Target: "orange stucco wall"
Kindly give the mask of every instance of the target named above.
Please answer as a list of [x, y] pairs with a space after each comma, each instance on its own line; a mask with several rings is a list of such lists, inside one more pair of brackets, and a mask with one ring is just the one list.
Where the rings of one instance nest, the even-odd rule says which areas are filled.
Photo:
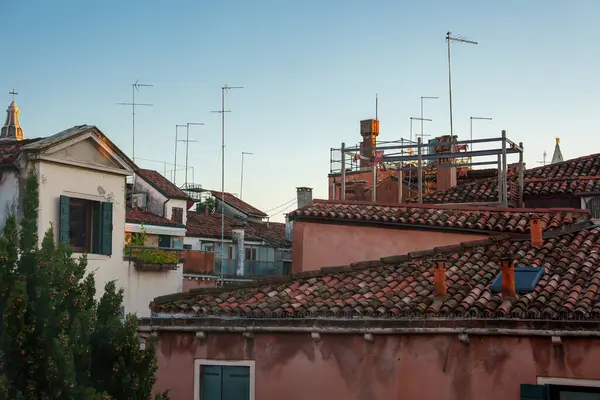
[[536, 384], [539, 377], [600, 379], [600, 340], [589, 338], [563, 338], [562, 346], [553, 346], [549, 337], [524, 337], [470, 336], [470, 344], [459, 343], [457, 335], [375, 335], [373, 343], [365, 341], [362, 335], [321, 335], [321, 341], [313, 341], [309, 333], [289, 334], [257, 334], [251, 339], [244, 338], [242, 334], [208, 333], [206, 339], [198, 340], [194, 333], [160, 332], [157, 351], [158, 365], [156, 391], [169, 390], [171, 400], [188, 400], [194, 398], [194, 359], [235, 360], [255, 360], [255, 399], [318, 400], [351, 399], [404, 400], [496, 400], [519, 399], [520, 385], [525, 383]]
[[456, 232], [443, 232], [432, 230], [423, 230], [404, 228], [363, 225], [340, 224], [300, 221], [294, 221], [292, 248], [292, 268], [293, 272], [313, 270], [328, 266], [346, 265], [355, 262], [378, 259], [385, 256], [405, 254], [409, 252], [430, 249], [437, 246], [445, 246], [473, 240], [486, 239], [487, 235]]

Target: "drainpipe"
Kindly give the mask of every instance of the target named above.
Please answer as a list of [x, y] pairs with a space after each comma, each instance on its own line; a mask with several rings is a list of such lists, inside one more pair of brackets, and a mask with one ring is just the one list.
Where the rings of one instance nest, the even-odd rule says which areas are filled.
[[170, 199], [167, 198], [163, 204], [163, 215], [162, 215], [165, 219], [166, 217], [166, 205], [167, 203]]

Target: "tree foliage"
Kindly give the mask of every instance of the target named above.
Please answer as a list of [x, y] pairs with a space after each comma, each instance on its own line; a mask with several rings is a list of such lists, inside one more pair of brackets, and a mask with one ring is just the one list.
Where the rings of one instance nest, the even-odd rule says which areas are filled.
[[131, 315], [123, 322], [121, 313], [124, 291], [117, 288], [114, 282], [107, 283], [102, 297], [96, 302], [94, 275], [86, 271], [87, 257], [74, 258], [69, 249], [55, 243], [52, 226], [47, 230], [39, 249], [37, 232], [38, 224], [38, 186], [35, 174], [31, 172], [26, 182], [19, 225], [14, 214], [8, 217], [0, 239], [0, 399], [97, 400], [103, 399], [126, 400], [150, 399], [156, 368], [156, 361], [153, 343], [148, 343], [146, 349], [141, 349], [137, 331], [137, 318]]
[[204, 212], [206, 208], [211, 213], [215, 212], [215, 211], [217, 207], [217, 202], [215, 198], [211, 196], [210, 197], [206, 197], [203, 201], [196, 204], [196, 211], [199, 212]]

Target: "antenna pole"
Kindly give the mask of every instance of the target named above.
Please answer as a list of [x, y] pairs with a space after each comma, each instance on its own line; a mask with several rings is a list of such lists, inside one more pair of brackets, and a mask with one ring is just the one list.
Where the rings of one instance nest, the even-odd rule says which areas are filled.
[[181, 127], [185, 127], [186, 125], [177, 124], [176, 127], [175, 147], [175, 157], [174, 161], [173, 180], [173, 184], [176, 184], [177, 160], [177, 144], [179, 140], [178, 139], [178, 128]]
[[132, 159], [135, 164], [135, 106], [153, 106], [153, 104], [139, 103], [135, 103], [135, 92], [138, 91], [140, 87], [154, 87], [150, 84], [140, 84], [138, 79], [136, 82], [132, 84], [132, 103], [116, 103], [119, 105], [132, 106]]
[[378, 120], [378, 94], [376, 93], [375, 115], [375, 120]]
[[478, 44], [477, 42], [472, 41], [460, 38], [456, 38], [451, 36], [451, 32], [447, 32], [446, 40], [447, 40], [448, 65], [448, 70], [449, 92], [449, 98], [450, 120], [450, 134], [453, 138], [453, 113], [452, 92], [451, 66], [451, 42], [453, 41], [461, 43]]
[[221, 114], [221, 124], [222, 144], [221, 159], [222, 163], [221, 167], [221, 231], [220, 252], [221, 272], [220, 277], [221, 287], [224, 283], [224, 251], [225, 253], [224, 244], [224, 237], [225, 225], [224, 214], [225, 210], [224, 199], [224, 190], [225, 178], [224, 174], [225, 168], [225, 113], [230, 111], [225, 111], [225, 93], [231, 89], [241, 89], [241, 86], [236, 87], [232, 87], [225, 85], [221, 88], [222, 92], [221, 111], [213, 111]]
[[244, 165], [244, 155], [253, 155], [253, 153], [249, 152], [242, 152], [241, 169], [241, 174], [240, 193], [240, 199], [242, 199], [243, 187], [243, 183]]
[[185, 143], [186, 141], [186, 146], [185, 173], [185, 180], [184, 184], [187, 189], [188, 185], [188, 167], [189, 147], [189, 142], [197, 142], [194, 140], [189, 140], [189, 127], [192, 125], [204, 125], [204, 123], [186, 123], [186, 138]]
[[424, 115], [423, 100], [426, 99], [438, 99], [438, 97], [428, 96], [421, 96], [420, 101], [421, 110], [420, 115], [421, 120], [420, 127], [420, 134], [422, 138], [424, 135], [423, 129], [424, 125], [423, 123], [424, 119]]

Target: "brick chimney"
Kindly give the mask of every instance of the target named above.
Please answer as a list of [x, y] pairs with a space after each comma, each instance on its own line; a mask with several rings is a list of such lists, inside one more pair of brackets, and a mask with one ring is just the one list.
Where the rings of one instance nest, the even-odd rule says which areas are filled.
[[540, 248], [543, 246], [542, 225], [541, 218], [537, 215], [533, 213], [530, 217], [530, 223], [531, 243], [533, 247]]
[[360, 167], [369, 167], [373, 165], [372, 161], [374, 154], [374, 150], [365, 150], [376, 147], [377, 140], [376, 139], [379, 134], [379, 121], [375, 119], [369, 119], [360, 121], [360, 133], [363, 139], [361, 145], [361, 152]]
[[434, 278], [435, 298], [446, 298], [446, 260], [442, 257], [438, 257], [435, 261], [436, 263], [434, 271]]
[[244, 276], [245, 256], [244, 238], [245, 234], [245, 223], [240, 221], [236, 221], [232, 227], [232, 241], [235, 246], [236, 252], [236, 267], [235, 276]]
[[510, 257], [504, 257], [501, 259], [502, 275], [501, 277], [502, 281], [502, 287], [501, 289], [502, 297], [511, 298], [516, 297], [515, 283], [514, 276], [514, 260]]
[[297, 187], [297, 205], [298, 209], [303, 208], [308, 205], [312, 204], [312, 188], [304, 187]]
[[[457, 180], [456, 167], [452, 166], [448, 166], [448, 164], [453, 164], [456, 160], [453, 158], [443, 158], [437, 160], [438, 165], [436, 173], [436, 190], [446, 190], [457, 185]], [[454, 146], [452, 142], [457, 140], [457, 136], [444, 135], [436, 138], [437, 144], [434, 148], [434, 153], [438, 154], [451, 153], [455, 151]]]

